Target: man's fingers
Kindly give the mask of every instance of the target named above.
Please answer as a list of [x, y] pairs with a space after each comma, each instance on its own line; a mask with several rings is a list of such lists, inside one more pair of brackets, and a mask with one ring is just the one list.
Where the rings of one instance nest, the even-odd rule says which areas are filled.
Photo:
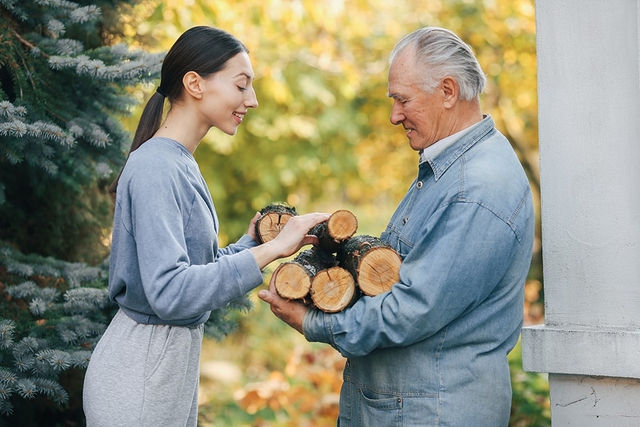
[[265, 290], [260, 290], [258, 293], [258, 297], [264, 301], [270, 304], [274, 303], [275, 301], [275, 296], [272, 292]]

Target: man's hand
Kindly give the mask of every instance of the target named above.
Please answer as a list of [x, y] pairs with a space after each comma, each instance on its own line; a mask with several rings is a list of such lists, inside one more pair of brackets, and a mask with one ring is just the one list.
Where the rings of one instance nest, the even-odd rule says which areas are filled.
[[269, 286], [269, 290], [263, 290], [259, 291], [258, 296], [264, 301], [270, 304], [271, 310], [275, 315], [303, 335], [302, 325], [304, 317], [308, 309], [309, 308], [302, 303], [297, 301], [289, 301], [282, 298], [277, 294], [273, 280], [271, 280]]

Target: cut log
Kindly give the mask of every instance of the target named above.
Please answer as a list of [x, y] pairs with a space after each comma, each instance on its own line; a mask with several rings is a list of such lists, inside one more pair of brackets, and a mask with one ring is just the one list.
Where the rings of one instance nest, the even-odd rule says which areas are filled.
[[271, 280], [274, 284], [276, 291], [282, 298], [289, 299], [305, 299], [310, 291], [312, 280], [320, 271], [334, 266], [336, 262], [333, 255], [319, 248], [314, 248], [304, 251], [297, 255], [293, 260], [280, 264], [273, 273]]
[[311, 298], [315, 306], [319, 309], [325, 312], [332, 313], [341, 311], [353, 304], [357, 299], [359, 295], [356, 288], [354, 279], [351, 273], [340, 267], [336, 266], [320, 271], [312, 280], [310, 291]]
[[352, 274], [360, 290], [364, 295], [374, 296], [390, 290], [393, 285], [399, 281], [399, 271], [402, 260], [399, 254], [387, 243], [375, 237], [366, 235], [359, 235], [351, 238], [344, 244], [336, 255], [339, 265], [344, 268]]
[[337, 210], [327, 220], [317, 225], [310, 230], [309, 234], [317, 236], [319, 240], [319, 245], [330, 252], [335, 252], [339, 249], [341, 244], [353, 236], [357, 230], [358, 226], [358, 222], [356, 216], [351, 212], [347, 210]]
[[260, 211], [261, 217], [256, 221], [255, 228], [256, 235], [260, 243], [264, 243], [273, 240], [280, 232], [284, 227], [290, 218], [298, 215], [294, 207], [290, 207], [283, 204], [273, 204], [267, 206]]

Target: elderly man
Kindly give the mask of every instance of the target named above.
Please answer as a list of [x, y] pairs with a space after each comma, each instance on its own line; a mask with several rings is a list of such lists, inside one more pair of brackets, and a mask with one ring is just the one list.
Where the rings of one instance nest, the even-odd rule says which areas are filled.
[[278, 297], [273, 290], [259, 292], [275, 314], [312, 341], [328, 343], [348, 358], [340, 400], [339, 426], [379, 427], [384, 426], [496, 427], [509, 425], [511, 386], [507, 355], [517, 343], [523, 320], [523, 290], [531, 259], [535, 225], [530, 186], [523, 170], [507, 139], [497, 130], [491, 117], [482, 115], [478, 98], [487, 81], [470, 47], [447, 29], [428, 27], [417, 30], [400, 41], [389, 56], [388, 95], [393, 101], [391, 123], [404, 126], [411, 148], [419, 153], [418, 174], [381, 236], [403, 256], [399, 280], [389, 292], [373, 297], [364, 297], [344, 312], [329, 314]]

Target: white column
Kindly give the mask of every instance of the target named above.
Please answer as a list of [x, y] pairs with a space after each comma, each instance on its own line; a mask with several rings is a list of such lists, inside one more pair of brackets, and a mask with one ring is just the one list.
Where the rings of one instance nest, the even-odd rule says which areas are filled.
[[526, 371], [549, 373], [553, 426], [640, 426], [640, 257], [640, 0], [536, 0], [542, 233], [545, 301], [545, 324], [523, 329], [523, 366]]

